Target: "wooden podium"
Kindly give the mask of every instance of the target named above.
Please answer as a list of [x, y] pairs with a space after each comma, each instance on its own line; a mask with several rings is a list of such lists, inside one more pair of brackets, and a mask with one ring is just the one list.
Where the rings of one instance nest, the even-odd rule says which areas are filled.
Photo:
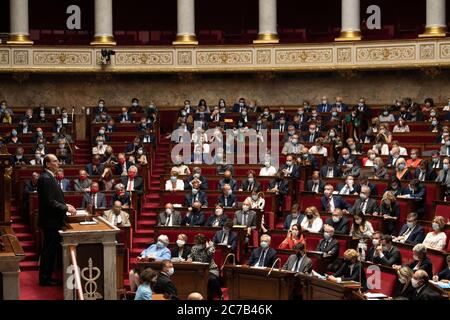
[[304, 275], [300, 275], [303, 279], [305, 288], [304, 295], [305, 300], [352, 300], [352, 296], [353, 292], [357, 291], [360, 287], [359, 283], [353, 281], [349, 282], [338, 283], [327, 280], [320, 279], [316, 277]]
[[[69, 300], [80, 299], [79, 295], [83, 294], [84, 300], [96, 300], [100, 299], [111, 300], [117, 300], [116, 265], [116, 235], [120, 230], [101, 217], [94, 217], [98, 224], [80, 224], [80, 222], [67, 222], [64, 229], [59, 231], [62, 237], [63, 259], [64, 299]], [[81, 284], [81, 288], [75, 285], [77, 273], [73, 264], [74, 256], [79, 272]], [[68, 221], [73, 221], [71, 217]]]
[[[209, 264], [205, 263], [189, 262], [173, 262], [175, 272], [170, 278], [177, 289], [179, 299], [186, 299], [189, 294], [193, 292], [199, 292], [203, 297], [207, 297], [207, 286], [209, 275]], [[149, 267], [157, 271], [161, 271], [161, 261], [138, 261], [138, 268], [142, 271], [145, 267]]]
[[3, 235], [0, 240], [0, 300], [17, 300], [20, 298], [19, 281], [19, 262], [25, 258], [24, 253], [10, 226], [0, 226], [0, 230]]
[[288, 300], [294, 288], [295, 272], [273, 269], [269, 275], [270, 268], [252, 268], [247, 266], [233, 265], [225, 265], [224, 270], [227, 280], [229, 296], [231, 300]]

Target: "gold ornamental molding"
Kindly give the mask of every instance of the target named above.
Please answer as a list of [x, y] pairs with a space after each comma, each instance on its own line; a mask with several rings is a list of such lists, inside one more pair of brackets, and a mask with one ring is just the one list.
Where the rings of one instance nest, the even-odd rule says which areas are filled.
[[101, 57], [102, 46], [38, 46], [0, 45], [0, 73], [139, 73], [228, 72], [298, 72], [356, 70], [446, 68], [450, 68], [450, 38], [421, 38], [409, 40], [338, 42], [314, 44], [267, 44], [231, 46], [198, 46], [194, 45], [172, 46], [114, 46], [115, 54], [107, 64], [102, 64]]

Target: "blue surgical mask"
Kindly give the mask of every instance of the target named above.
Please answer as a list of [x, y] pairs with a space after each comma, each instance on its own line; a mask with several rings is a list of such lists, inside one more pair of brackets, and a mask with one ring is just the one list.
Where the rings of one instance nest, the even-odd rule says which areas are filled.
[[265, 249], [269, 246], [268, 242], [264, 241], [260, 241], [262, 242], [260, 244], [261, 248]]
[[162, 241], [158, 241], [156, 245], [158, 248], [164, 248], [165, 246], [165, 245]]

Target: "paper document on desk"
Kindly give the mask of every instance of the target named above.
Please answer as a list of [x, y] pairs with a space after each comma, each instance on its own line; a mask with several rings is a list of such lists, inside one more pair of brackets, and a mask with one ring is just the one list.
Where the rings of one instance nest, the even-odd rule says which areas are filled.
[[[76, 215], [74, 216], [87, 216], [90, 214], [84, 209], [79, 209], [81, 210], [76, 210]], [[68, 216], [70, 216], [72, 215], [68, 212], [66, 212], [67, 217]]]
[[388, 297], [384, 294], [380, 293], [374, 293], [369, 292], [365, 293], [366, 298], [369, 299], [377, 299], [386, 298]]
[[326, 279], [326, 278], [325, 276], [320, 274], [314, 270], [312, 270], [312, 276], [322, 279]]
[[440, 281], [437, 282], [433, 281], [429, 281], [433, 284], [443, 289], [450, 289], [450, 283], [448, 283]]

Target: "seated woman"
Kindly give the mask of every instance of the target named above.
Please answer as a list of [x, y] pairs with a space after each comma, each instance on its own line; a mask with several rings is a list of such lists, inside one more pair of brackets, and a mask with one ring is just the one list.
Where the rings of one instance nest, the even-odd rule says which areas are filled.
[[328, 153], [328, 149], [323, 146], [324, 142], [324, 138], [320, 137], [315, 140], [315, 145], [310, 148], [309, 150], [309, 154], [311, 154], [322, 155], [323, 157], [327, 157]]
[[173, 170], [171, 173], [170, 179], [165, 182], [165, 190], [168, 191], [183, 191], [184, 189], [184, 184], [183, 180], [179, 179], [178, 178], [178, 171]]
[[188, 257], [188, 262], [194, 262], [209, 263], [209, 277], [207, 287], [207, 299], [210, 300], [217, 296], [220, 300], [222, 297], [221, 284], [219, 276], [219, 270], [214, 260], [215, 247], [212, 241], [208, 241], [205, 235], [201, 234], [197, 234], [194, 239], [195, 245], [192, 247], [191, 252]]
[[396, 197], [402, 194], [402, 186], [400, 181], [396, 176], [392, 176], [389, 181], [386, 189], [385, 192], [387, 191], [391, 191]]
[[306, 231], [316, 233], [320, 232], [323, 226], [323, 222], [320, 216], [319, 212], [317, 208], [313, 206], [306, 208], [305, 212], [305, 216], [302, 221], [301, 223], [301, 227], [302, 231]]
[[185, 163], [184, 165], [183, 159], [181, 155], [177, 155], [176, 158], [176, 164], [173, 168], [172, 166], [171, 172], [173, 171], [177, 171], [179, 176], [181, 176], [190, 175], [191, 173], [189, 168]]
[[374, 150], [370, 149], [367, 152], [367, 156], [362, 158], [362, 166], [372, 167], [374, 165], [374, 161], [376, 158], [376, 154]]
[[390, 177], [389, 176], [385, 167], [384, 161], [383, 161], [381, 157], [376, 157], [373, 161], [373, 174], [371, 177], [371, 179], [387, 179]]
[[384, 134], [380, 133], [376, 136], [375, 143], [372, 148], [378, 155], [388, 155], [389, 153], [389, 147], [387, 143], [387, 138]]
[[177, 238], [176, 244], [177, 246], [172, 248], [171, 251], [171, 258], [176, 258], [184, 260], [184, 261], [187, 260], [191, 250], [191, 247], [186, 244], [188, 240], [188, 239], [187, 235], [183, 234], [179, 234]]
[[109, 167], [106, 167], [103, 172], [99, 179], [99, 184], [102, 191], [110, 191], [114, 190], [115, 182], [114, 177], [112, 171]]
[[410, 160], [409, 158], [406, 162], [406, 164], [408, 168], [412, 167], [413, 168], [417, 168], [420, 164], [422, 160], [418, 157], [419, 153], [419, 150], [417, 149], [412, 149], [410, 155]]
[[264, 210], [265, 204], [264, 193], [262, 192], [258, 192], [254, 190], [251, 195], [252, 196], [247, 197], [244, 201], [249, 201], [251, 209], [253, 209]]
[[241, 185], [239, 189], [239, 191], [248, 191], [252, 192], [254, 191], [258, 192], [261, 191], [261, 184], [257, 181], [255, 179], [255, 173], [253, 170], [249, 170], [247, 173], [247, 179], [244, 180]]
[[[400, 207], [396, 200], [395, 196], [391, 191], [386, 191], [383, 196], [380, 204], [379, 215], [382, 216], [385, 222], [386, 234], [392, 235], [395, 231], [396, 223], [400, 216]], [[378, 215], [375, 212], [374, 215]]]
[[441, 216], [435, 216], [433, 220], [432, 225], [433, 231], [429, 232], [426, 236], [423, 242], [426, 247], [437, 250], [442, 250], [446, 247], [447, 237], [444, 230], [446, 223], [446, 219]]
[[272, 166], [270, 161], [266, 160], [264, 163], [264, 167], [261, 168], [259, 174], [259, 176], [274, 176], [277, 172], [276, 168], [273, 165]]
[[357, 213], [353, 215], [353, 222], [350, 231], [350, 235], [354, 239], [359, 239], [358, 248], [362, 250], [362, 259], [366, 260], [365, 259], [365, 254], [367, 251], [368, 246], [367, 245], [368, 242], [371, 241], [374, 231], [372, 224], [368, 220], [367, 222], [366, 216], [361, 213]]
[[286, 237], [283, 241], [279, 246], [278, 248], [280, 249], [289, 250], [293, 250], [295, 246], [299, 243], [304, 243], [302, 244], [306, 245], [306, 243], [302, 233], [301, 232], [301, 226], [297, 224], [294, 224], [288, 232]]
[[152, 300], [153, 291], [153, 287], [156, 283], [158, 274], [150, 268], [145, 268], [141, 273], [139, 277], [140, 281], [139, 288], [138, 286], [136, 293], [134, 301], [135, 300]]
[[433, 281], [440, 281], [444, 280], [445, 281], [449, 281], [450, 279], [450, 255], [447, 255], [446, 260], [447, 265], [438, 275], [434, 275], [433, 277]]
[[397, 177], [400, 181], [405, 180], [410, 180], [411, 178], [411, 176], [408, 168], [404, 159], [405, 158], [400, 158], [396, 161], [393, 176]]
[[415, 290], [413, 286], [412, 285], [411, 280], [413, 276], [413, 272], [409, 267], [405, 266], [404, 266], [397, 270], [397, 275], [398, 277], [394, 287], [393, 298], [397, 298], [402, 297], [411, 300]]
[[337, 272], [332, 275], [327, 277], [328, 280], [339, 283], [343, 281], [353, 281], [357, 282], [361, 281], [362, 288], [363, 292], [367, 290], [366, 281], [366, 277], [364, 269], [360, 261], [359, 260], [359, 256], [358, 252], [354, 249], [347, 249], [344, 253], [344, 259], [342, 264], [339, 268]]
[[394, 127], [393, 132], [396, 133], [401, 133], [410, 132], [409, 126], [406, 124], [404, 119], [400, 117], [398, 120], [398, 122]]

